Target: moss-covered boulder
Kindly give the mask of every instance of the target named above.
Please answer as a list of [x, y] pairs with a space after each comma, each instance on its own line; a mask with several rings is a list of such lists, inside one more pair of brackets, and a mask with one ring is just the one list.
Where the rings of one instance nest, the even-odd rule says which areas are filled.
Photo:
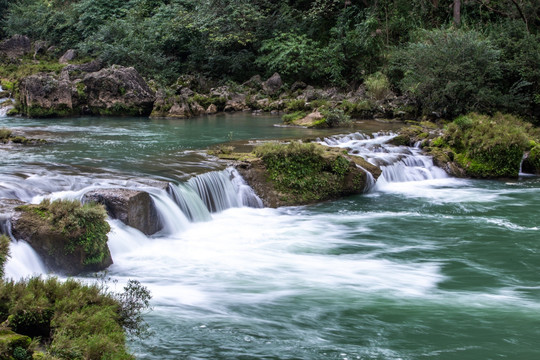
[[[320, 144], [292, 142], [288, 144], [270, 143], [257, 147], [253, 153], [248, 155], [238, 155], [237, 159], [243, 160], [237, 163], [237, 168], [244, 178], [268, 207], [290, 206], [314, 203], [365, 192], [369, 187], [381, 174], [381, 170], [360, 157], [347, 155], [343, 150], [325, 147]], [[232, 158], [230, 153], [227, 158]]]
[[31, 338], [27, 336], [18, 334], [10, 330], [4, 329], [0, 329], [0, 359], [4, 360], [19, 359], [27, 359], [32, 357], [32, 352], [28, 348], [31, 342]]
[[[498, 113], [493, 116], [480, 115], [472, 113], [458, 118], [446, 126], [443, 135], [431, 140], [425, 144], [425, 150], [435, 158], [436, 164], [448, 170], [455, 169], [453, 175], [461, 172], [464, 176], [476, 178], [516, 178], [519, 173], [524, 154], [528, 150], [535, 144], [533, 139], [538, 139], [539, 133], [531, 125], [511, 115], [506, 115]], [[533, 154], [532, 159], [534, 159], [534, 151], [530, 150]]]
[[133, 189], [114, 188], [108, 189], [99, 189], [88, 192], [84, 195], [83, 200], [103, 204], [111, 218], [120, 220], [125, 224], [139, 230], [147, 235], [151, 235], [161, 230], [163, 226], [154, 202], [151, 197], [147, 192]]
[[15, 238], [27, 241], [36, 251], [48, 267], [54, 271], [70, 275], [75, 275], [82, 272], [103, 270], [113, 263], [107, 243], [107, 234], [110, 230], [110, 226], [106, 221], [107, 214], [103, 205], [92, 203], [82, 204], [78, 201], [63, 200], [53, 201], [45, 200], [39, 204], [25, 205], [16, 208], [16, 212], [12, 219], [12, 231]]

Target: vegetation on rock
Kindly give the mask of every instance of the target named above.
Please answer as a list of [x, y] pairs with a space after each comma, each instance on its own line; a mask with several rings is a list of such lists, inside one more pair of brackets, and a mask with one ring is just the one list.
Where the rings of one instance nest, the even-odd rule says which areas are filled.
[[102, 264], [110, 265], [110, 255], [107, 243], [107, 234], [110, 230], [110, 225], [106, 222], [107, 214], [103, 205], [92, 203], [82, 204], [78, 201], [66, 200], [51, 201], [47, 199], [36, 205], [24, 205], [17, 208], [20, 212], [20, 217], [14, 221], [13, 230], [19, 237], [28, 241], [44, 258], [45, 262], [54, 268], [71, 273], [78, 273], [86, 268], [91, 269]]
[[[288, 144], [267, 143], [257, 147], [253, 153], [264, 163], [268, 179], [279, 194], [280, 201], [285, 204], [294, 205], [317, 202], [365, 191], [366, 185], [366, 172], [358, 167], [356, 162], [343, 152], [312, 143], [292, 142]], [[359, 157], [356, 161], [362, 161]]]
[[538, 129], [534, 129], [531, 124], [523, 121], [511, 115], [505, 115], [498, 113], [493, 116], [481, 115], [473, 113], [457, 118], [446, 126], [443, 135], [425, 144], [427, 149], [444, 168], [444, 163], [452, 162], [464, 171], [467, 176], [483, 178], [510, 177], [517, 177], [519, 172], [524, 153], [529, 150], [534, 149], [535, 143], [539, 137]]

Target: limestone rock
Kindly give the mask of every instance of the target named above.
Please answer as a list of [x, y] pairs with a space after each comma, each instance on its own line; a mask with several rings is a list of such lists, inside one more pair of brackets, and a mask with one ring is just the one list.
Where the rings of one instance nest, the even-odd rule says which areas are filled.
[[111, 218], [120, 220], [125, 224], [139, 230], [147, 235], [151, 235], [161, 230], [163, 226], [161, 222], [153, 200], [150, 195], [146, 192], [138, 190], [118, 188], [113, 188], [109, 189], [100, 189], [91, 191], [85, 194], [83, 198], [85, 202], [91, 201], [103, 204]]
[[121, 115], [146, 116], [151, 113], [155, 99], [155, 94], [136, 70], [132, 67], [113, 66], [99, 71], [86, 74], [82, 79], [82, 83], [86, 86], [86, 105], [92, 114], [111, 115]]
[[26, 36], [19, 35], [15, 35], [9, 39], [0, 42], [0, 57], [6, 57], [12, 59], [18, 58], [22, 56], [31, 52], [31, 44], [30, 39]]
[[283, 84], [282, 80], [279, 74], [278, 73], [274, 73], [270, 78], [265, 81], [262, 85], [264, 92], [268, 94], [269, 95], [273, 95], [277, 93], [279, 91]]
[[77, 55], [76, 51], [72, 49], [69, 49], [60, 57], [59, 62], [62, 64], [66, 64], [75, 59]]
[[206, 114], [214, 114], [218, 112], [218, 109], [216, 105], [214, 104], [210, 104], [207, 109], [206, 112]]
[[78, 245], [73, 248], [68, 250], [69, 234], [68, 236], [51, 223], [49, 219], [43, 218], [33, 211], [28, 211], [17, 208], [15, 214], [11, 217], [12, 233], [16, 239], [27, 241], [38, 254], [48, 268], [56, 272], [68, 275], [75, 275], [85, 272], [92, 272], [104, 270], [113, 263], [109, 249], [106, 245], [102, 252], [102, 257], [100, 262], [88, 262], [87, 253], [82, 245]]
[[23, 107], [23, 113], [28, 116], [33, 117], [64, 116], [76, 114], [73, 110], [72, 85], [70, 81], [52, 74], [44, 73], [39, 73], [25, 78], [20, 82], [19, 93], [19, 100]]

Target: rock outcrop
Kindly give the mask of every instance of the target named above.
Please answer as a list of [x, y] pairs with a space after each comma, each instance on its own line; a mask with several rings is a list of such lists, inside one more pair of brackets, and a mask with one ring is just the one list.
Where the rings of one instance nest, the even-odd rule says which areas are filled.
[[26, 77], [20, 82], [19, 107], [23, 114], [32, 117], [72, 116], [86, 114], [90, 115], [137, 116], [146, 116], [151, 113], [155, 97], [153, 92], [144, 80], [134, 68], [130, 67], [113, 66], [105, 69], [101, 69], [101, 63], [96, 61], [81, 65], [67, 65], [60, 75], [49, 73], [40, 73]]
[[281, 88], [283, 84], [282, 80], [279, 74], [278, 73], [274, 73], [270, 78], [265, 81], [262, 85], [263, 90], [266, 94], [271, 95], [275, 95]]
[[5, 57], [9, 59], [15, 59], [27, 54], [31, 52], [31, 43], [30, 39], [26, 36], [19, 35], [15, 35], [9, 39], [0, 42], [0, 57]]
[[163, 226], [161, 222], [155, 205], [150, 195], [146, 192], [138, 190], [118, 188], [112, 188], [110, 189], [101, 189], [90, 191], [84, 195], [83, 201], [88, 202], [96, 202], [104, 205], [110, 217], [114, 219], [119, 219], [125, 224], [139, 230], [147, 235], [151, 235], [161, 230]]

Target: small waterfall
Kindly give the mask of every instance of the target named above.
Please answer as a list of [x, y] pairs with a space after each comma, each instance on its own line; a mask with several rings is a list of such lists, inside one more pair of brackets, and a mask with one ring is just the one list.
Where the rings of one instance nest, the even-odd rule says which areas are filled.
[[233, 185], [240, 199], [241, 205], [254, 208], [263, 208], [264, 206], [262, 200], [256, 195], [254, 191], [246, 182], [238, 172], [237, 170], [233, 168], [226, 169], [230, 174]]
[[166, 191], [154, 188], [145, 189], [150, 194], [158, 212], [159, 217], [164, 228], [158, 233], [163, 234], [175, 234], [185, 230], [188, 226], [190, 221], [189, 220], [184, 213], [177, 205], [173, 199], [168, 195]]
[[378, 187], [389, 183], [418, 181], [436, 179], [447, 178], [448, 176], [444, 171], [434, 165], [431, 157], [423, 155], [419, 146], [412, 147], [398, 146], [387, 144], [395, 135], [390, 135], [374, 134], [373, 139], [361, 133], [357, 133], [349, 135], [326, 138], [321, 143], [328, 146], [344, 148], [348, 149], [350, 154], [360, 156], [372, 164], [380, 167], [383, 173], [377, 181]]
[[188, 180], [188, 185], [192, 187], [202, 200], [210, 212], [220, 212], [229, 208], [245, 206], [258, 207], [262, 207], [262, 202], [246, 184], [239, 174], [235, 169], [229, 168], [222, 171], [216, 171], [202, 174]]
[[182, 184], [176, 185], [170, 183], [168, 190], [169, 194], [176, 203], [188, 218], [190, 221], [197, 222], [210, 221], [212, 218], [206, 206], [201, 199], [190, 186]]
[[[4, 103], [8, 101], [14, 102], [14, 99], [8, 97], [6, 98], [0, 98], [0, 117], [6, 117], [9, 110], [13, 109], [15, 107], [11, 105], [4, 106]], [[3, 90], [3, 89], [0, 85], [0, 92], [4, 91]]]
[[13, 240], [10, 244], [10, 257], [5, 265], [5, 278], [10, 278], [16, 280], [32, 276], [36, 276], [47, 273], [47, 269], [37, 254], [31, 246], [24, 241], [19, 241]]
[[366, 193], [370, 191], [375, 187], [376, 183], [376, 181], [372, 174], [360, 165], [357, 165], [357, 167], [364, 171], [364, 172], [366, 175], [366, 183], [364, 188], [364, 192]]

